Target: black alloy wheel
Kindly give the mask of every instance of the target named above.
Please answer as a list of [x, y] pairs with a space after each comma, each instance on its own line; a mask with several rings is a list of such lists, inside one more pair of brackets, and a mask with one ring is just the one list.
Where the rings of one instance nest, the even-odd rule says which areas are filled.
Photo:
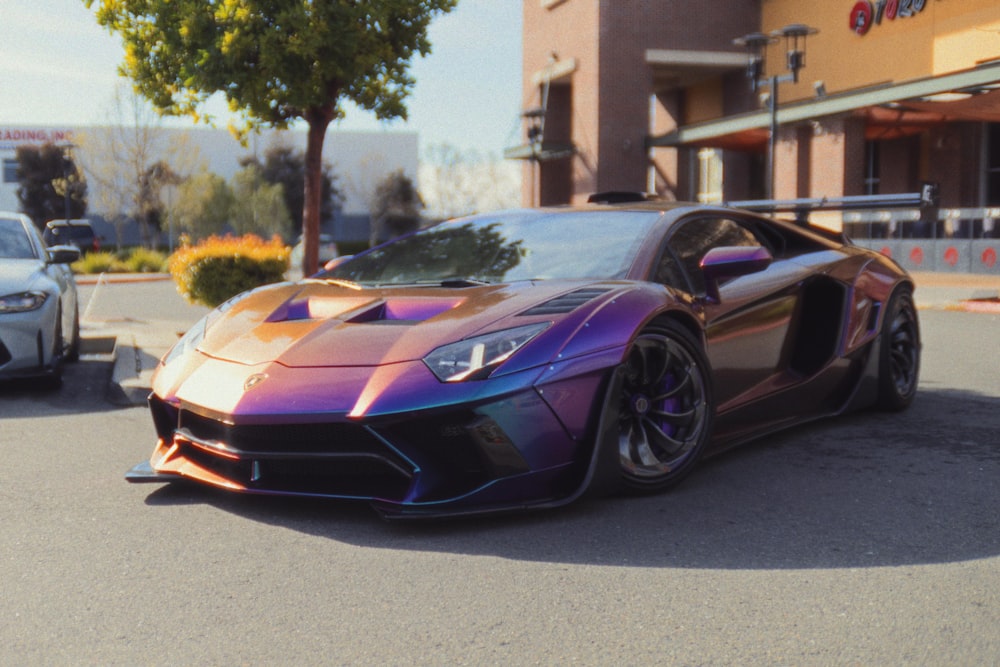
[[635, 339], [625, 361], [625, 372], [619, 397], [618, 449], [623, 482], [626, 489], [633, 492], [651, 493], [661, 491], [679, 482], [695, 465], [710, 436], [713, 414], [710, 371], [708, 361], [694, 337], [680, 325], [669, 321], [646, 329]]
[[894, 292], [888, 303], [881, 333], [879, 367], [879, 390], [878, 407], [884, 410], [895, 411], [904, 409], [911, 404], [915, 396], [918, 383], [921, 346], [917, 313], [911, 290], [905, 286]]

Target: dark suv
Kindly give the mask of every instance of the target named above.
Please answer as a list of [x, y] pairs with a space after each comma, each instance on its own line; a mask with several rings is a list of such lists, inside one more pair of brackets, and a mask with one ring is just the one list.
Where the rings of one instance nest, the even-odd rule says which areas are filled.
[[48, 246], [75, 245], [83, 254], [100, 249], [100, 242], [88, 220], [84, 219], [62, 219], [49, 221], [46, 225], [43, 236], [45, 242]]

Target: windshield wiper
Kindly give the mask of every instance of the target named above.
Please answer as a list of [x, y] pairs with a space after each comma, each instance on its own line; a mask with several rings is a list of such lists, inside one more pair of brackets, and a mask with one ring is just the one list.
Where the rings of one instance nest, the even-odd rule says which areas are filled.
[[440, 281], [440, 286], [445, 287], [464, 287], [485, 286], [491, 284], [489, 281], [468, 277], [454, 277], [450, 278], [447, 278]]

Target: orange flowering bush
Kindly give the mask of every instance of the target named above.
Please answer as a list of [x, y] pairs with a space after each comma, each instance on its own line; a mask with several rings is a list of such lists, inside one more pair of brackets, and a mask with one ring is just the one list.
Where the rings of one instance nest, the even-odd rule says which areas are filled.
[[179, 292], [191, 302], [213, 307], [246, 290], [282, 280], [288, 269], [290, 250], [277, 235], [267, 242], [254, 234], [239, 237], [227, 236], [223, 237], [213, 236], [193, 245], [186, 238], [182, 238], [182, 246], [169, 258], [168, 269], [177, 284]]

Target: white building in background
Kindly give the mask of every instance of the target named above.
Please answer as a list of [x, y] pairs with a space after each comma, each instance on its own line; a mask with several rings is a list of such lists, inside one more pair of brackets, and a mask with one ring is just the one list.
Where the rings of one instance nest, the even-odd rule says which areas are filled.
[[[332, 125], [325, 136], [323, 158], [336, 178], [335, 185], [343, 197], [342, 209], [332, 224], [323, 230], [341, 241], [367, 240], [368, 236], [369, 202], [379, 181], [390, 173], [400, 170], [417, 184], [418, 178], [418, 138], [416, 132], [339, 132]], [[225, 129], [157, 127], [148, 129], [152, 136], [150, 164], [162, 159], [181, 173], [189, 174], [201, 168], [229, 180], [241, 169], [240, 160], [255, 155], [262, 161], [269, 147], [276, 144], [290, 147], [304, 153], [306, 145], [306, 132], [297, 130], [266, 130], [248, 137], [244, 146]], [[88, 177], [88, 218], [100, 217], [109, 212], [101, 209], [102, 198], [96, 181], [87, 174], [89, 164], [100, 157], [95, 149], [108, 134], [121, 132], [119, 128], [77, 126], [14, 126], [0, 125], [0, 210], [19, 211], [16, 150], [18, 146], [52, 144], [63, 146], [72, 151], [76, 162]]]

